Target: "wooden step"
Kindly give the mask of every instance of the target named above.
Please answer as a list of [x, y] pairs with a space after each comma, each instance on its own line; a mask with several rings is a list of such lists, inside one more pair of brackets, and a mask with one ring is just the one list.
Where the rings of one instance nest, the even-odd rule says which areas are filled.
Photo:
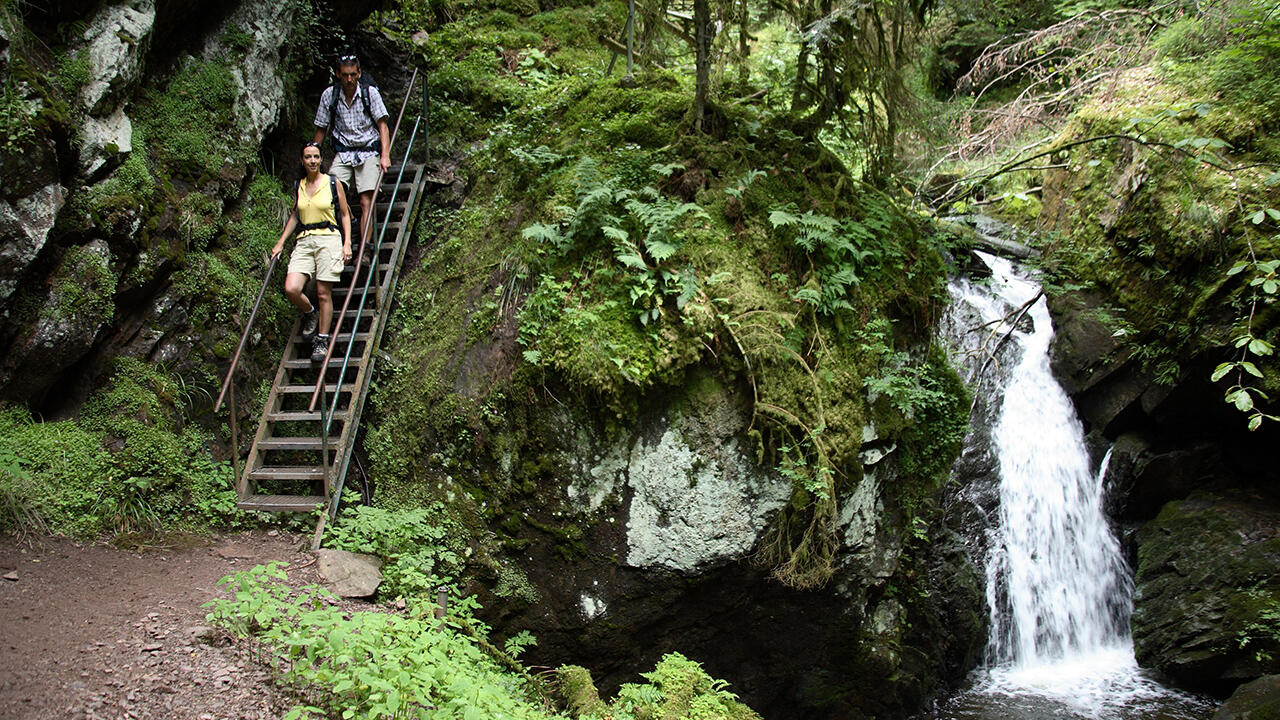
[[[266, 414], [267, 420], [271, 422], [318, 421], [322, 419], [319, 411], [310, 412], [306, 411], [291, 412], [287, 411], [273, 412]], [[341, 409], [333, 414], [333, 421], [340, 421], [345, 418], [346, 412]]]
[[[309, 358], [304, 358], [288, 360], [283, 360], [282, 365], [287, 368], [294, 369], [319, 368], [318, 364], [313, 364]], [[341, 354], [335, 353], [326, 365], [326, 369], [339, 368], [343, 365], [343, 358]], [[360, 367], [361, 358], [353, 356], [347, 367], [354, 369]], [[314, 390], [314, 384], [310, 387]]]
[[272, 495], [252, 495], [236, 502], [237, 509], [271, 512], [309, 512], [316, 507], [326, 504], [327, 500], [322, 496]]
[[[258, 450], [320, 450], [322, 446], [322, 439], [318, 437], [272, 437], [258, 440], [256, 445]], [[330, 448], [337, 447], [339, 439], [337, 436], [330, 436], [328, 444]]]
[[[358, 332], [354, 338], [356, 342], [366, 342], [371, 339], [372, 334], [367, 332]], [[337, 335], [335, 341], [339, 343], [344, 343], [352, 339], [350, 332]], [[309, 345], [312, 341], [308, 339], [304, 339], [300, 336], [294, 336], [292, 340], [297, 343], [306, 343]]]
[[254, 480], [314, 481], [324, 480], [324, 469], [320, 466], [261, 466], [247, 471], [247, 478]]
[[[315, 383], [301, 385], [284, 385], [279, 388], [279, 393], [292, 394], [309, 394], [314, 392]], [[344, 383], [341, 388], [341, 392], [353, 392], [355, 388], [355, 384], [351, 383]], [[325, 384], [325, 392], [332, 395], [337, 387], [335, 384]]]

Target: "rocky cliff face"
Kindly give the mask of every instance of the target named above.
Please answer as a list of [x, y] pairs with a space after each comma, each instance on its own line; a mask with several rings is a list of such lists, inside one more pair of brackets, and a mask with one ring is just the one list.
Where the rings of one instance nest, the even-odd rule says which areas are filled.
[[457, 477], [444, 480], [445, 493], [476, 497], [503, 552], [494, 558], [490, 580], [477, 589], [495, 627], [532, 630], [540, 642], [528, 659], [535, 664], [571, 661], [588, 666], [606, 694], [632, 679], [635, 671], [674, 649], [702, 663], [765, 717], [865, 718], [906, 715], [973, 666], [985, 636], [981, 581], [957, 536], [945, 529], [911, 525], [902, 505], [893, 452], [865, 453], [864, 477], [839, 498], [837, 573], [823, 590], [794, 590], [772, 579], [757, 555], [779, 510], [792, 499], [792, 481], [756, 463], [746, 439], [750, 418], [742, 391], [705, 372], [683, 387], [646, 402], [634, 427], [617, 427], [575, 401], [525, 408], [520, 424], [530, 445], [500, 431], [484, 445], [497, 450], [485, 493]]
[[[1087, 146], [1072, 151], [1067, 167], [1046, 173], [1040, 224], [1058, 234], [1052, 260], [1091, 282], [1089, 289], [1054, 293], [1049, 302], [1058, 331], [1053, 350], [1053, 369], [1071, 395], [1098, 449], [1114, 446], [1108, 478], [1108, 509], [1121, 525], [1137, 575], [1133, 637], [1141, 664], [1160, 668], [1185, 686], [1225, 693], [1239, 683], [1273, 670], [1268, 651], [1240, 649], [1251, 626], [1255, 650], [1262, 637], [1275, 637], [1275, 597], [1258, 568], [1275, 565], [1268, 542], [1275, 529], [1277, 475], [1273, 449], [1280, 440], [1280, 429], [1268, 421], [1256, 433], [1246, 430], [1246, 416], [1222, 400], [1228, 384], [1209, 382], [1216, 365], [1235, 356], [1229, 342], [1239, 331], [1240, 288], [1228, 279], [1229, 256], [1254, 229], [1232, 219], [1240, 197], [1211, 169], [1178, 170], [1172, 160], [1134, 147], [1106, 148]], [[1124, 98], [1097, 101], [1083, 109], [1067, 131], [1075, 138], [1102, 131], [1115, 121], [1113, 104]], [[1126, 84], [1120, 95], [1146, 101], [1164, 91], [1156, 84]], [[1254, 316], [1255, 335], [1273, 334], [1274, 318], [1264, 306]], [[1187, 196], [1216, 213], [1214, 222], [1184, 212]], [[1175, 132], [1201, 132], [1183, 126]]]
[[236, 319], [261, 270], [254, 267], [253, 256], [270, 235], [279, 191], [265, 184], [251, 190], [263, 141], [277, 126], [299, 79], [314, 67], [296, 43], [302, 4], [245, 2], [158, 7], [152, 0], [132, 0], [91, 6], [67, 4], [55, 16], [65, 30], [59, 34], [41, 9], [23, 5], [6, 23], [5, 62], [16, 85], [4, 101], [20, 112], [25, 129], [0, 145], [0, 295], [6, 339], [0, 371], [0, 397], [52, 411], [72, 410], [101, 379], [109, 358], [124, 355], [164, 364], [175, 372], [207, 379], [226, 352], [226, 337], [237, 334]]

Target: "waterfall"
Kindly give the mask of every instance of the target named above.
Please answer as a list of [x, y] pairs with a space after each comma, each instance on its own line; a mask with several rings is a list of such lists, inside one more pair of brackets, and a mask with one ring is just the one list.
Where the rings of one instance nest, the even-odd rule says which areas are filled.
[[1084, 444], [1083, 429], [1068, 397], [1049, 369], [1049, 347], [1054, 332], [1045, 300], [1035, 283], [1015, 276], [1010, 262], [990, 257], [995, 294], [1018, 311], [1025, 309], [1033, 324], [1027, 333], [1013, 326], [997, 330], [1010, 333], [1023, 352], [1010, 374], [992, 439], [999, 459], [1000, 509], [987, 576], [992, 631], [988, 657], [994, 663], [1030, 666], [1127, 644], [1132, 584], [1121, 550], [1103, 511], [1102, 472], [1094, 472]]
[[992, 274], [985, 286], [960, 277], [949, 286], [954, 302], [948, 334], [964, 354], [959, 358], [979, 396], [977, 425], [989, 426], [989, 437], [970, 439], [965, 455], [987, 453], [993, 481], [968, 491], [987, 529], [980, 545], [985, 554], [990, 627], [985, 664], [974, 679], [972, 690], [957, 697], [936, 718], [1011, 718], [1034, 717], [1119, 719], [1204, 717], [1205, 707], [1197, 700], [1163, 688], [1135, 664], [1129, 630], [1133, 586], [1130, 572], [1102, 504], [1108, 456], [1095, 471], [1085, 445], [1083, 428], [1066, 393], [1050, 372], [1049, 351], [1054, 329], [1040, 286], [1003, 258], [978, 253]]

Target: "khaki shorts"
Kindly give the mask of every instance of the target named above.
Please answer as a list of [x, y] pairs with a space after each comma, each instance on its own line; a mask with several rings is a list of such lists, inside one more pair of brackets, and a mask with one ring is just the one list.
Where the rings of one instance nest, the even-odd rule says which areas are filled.
[[340, 235], [336, 233], [311, 235], [298, 239], [288, 265], [287, 273], [302, 273], [324, 282], [335, 282], [339, 280], [345, 265], [342, 256], [343, 241]]
[[373, 154], [365, 162], [358, 166], [354, 166], [341, 162], [335, 158], [330, 168], [330, 173], [350, 189], [354, 175], [358, 194], [378, 189], [377, 188], [379, 169], [379, 155]]

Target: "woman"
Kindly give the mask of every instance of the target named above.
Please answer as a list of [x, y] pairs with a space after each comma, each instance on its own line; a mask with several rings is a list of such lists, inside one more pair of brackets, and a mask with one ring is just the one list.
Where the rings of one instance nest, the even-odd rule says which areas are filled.
[[[272, 253], [272, 259], [282, 254], [285, 241], [295, 230], [299, 230], [285, 280], [285, 296], [303, 312], [301, 330], [304, 339], [313, 339], [311, 357], [312, 363], [322, 363], [328, 350], [330, 327], [333, 313], [332, 284], [339, 280], [344, 266], [352, 258], [351, 233], [351, 214], [342, 185], [320, 171], [322, 160], [319, 143], [309, 142], [302, 147], [302, 163], [306, 173], [296, 189], [295, 206]], [[305, 284], [311, 276], [315, 276], [318, 311], [304, 293]], [[335, 216], [341, 216], [340, 229]]]

